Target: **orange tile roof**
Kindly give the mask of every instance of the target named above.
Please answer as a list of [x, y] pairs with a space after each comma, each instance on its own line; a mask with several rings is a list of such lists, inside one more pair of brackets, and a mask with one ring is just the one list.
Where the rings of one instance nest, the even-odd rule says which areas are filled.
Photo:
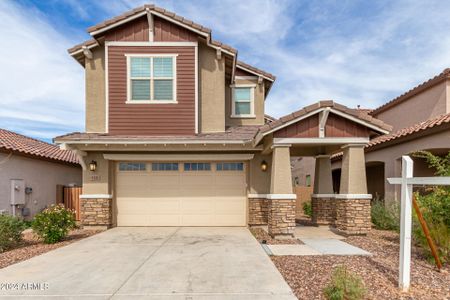
[[401, 95], [391, 100], [377, 108], [373, 110], [370, 114], [375, 115], [384, 111], [410, 98], [411, 97], [416, 95], [428, 88], [429, 88], [445, 80], [450, 78], [450, 68], [448, 68], [443, 70], [440, 74], [428, 80], [413, 88]]
[[0, 150], [18, 152], [23, 154], [35, 156], [38, 158], [48, 159], [67, 163], [78, 164], [78, 159], [71, 151], [67, 150], [61, 150], [58, 146], [51, 144], [35, 139], [10, 131], [4, 129], [0, 129]]
[[[432, 119], [427, 120], [416, 124], [406, 128], [401, 129], [393, 133], [377, 137], [372, 140], [366, 145], [365, 150], [366, 152], [373, 151], [371, 148], [378, 145], [382, 145], [389, 142], [423, 132], [432, 128], [435, 128], [446, 124], [450, 125], [450, 113], [448, 114], [444, 114]], [[342, 152], [333, 155], [331, 159], [335, 160], [342, 158]]]

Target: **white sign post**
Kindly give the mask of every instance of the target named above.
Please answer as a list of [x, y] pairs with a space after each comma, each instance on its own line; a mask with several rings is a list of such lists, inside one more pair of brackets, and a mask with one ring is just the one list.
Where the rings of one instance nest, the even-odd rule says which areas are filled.
[[413, 185], [450, 185], [450, 177], [413, 177], [413, 160], [408, 156], [402, 156], [402, 178], [389, 178], [387, 179], [390, 184], [396, 184], [401, 185], [401, 207], [400, 230], [400, 252], [399, 275], [399, 287], [404, 291], [408, 291], [410, 284], [411, 245], [412, 217], [412, 198], [413, 194], [412, 191]]

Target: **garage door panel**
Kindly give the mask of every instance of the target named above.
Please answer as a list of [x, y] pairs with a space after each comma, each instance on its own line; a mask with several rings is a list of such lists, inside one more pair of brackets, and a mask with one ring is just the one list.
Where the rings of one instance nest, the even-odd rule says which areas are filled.
[[117, 171], [116, 196], [118, 214], [117, 218], [118, 226], [245, 226], [246, 220], [246, 184], [244, 171], [216, 171], [213, 165], [210, 171], [183, 171], [182, 162], [180, 162], [180, 171], [152, 171], [150, 167], [143, 171], [129, 171], [123, 172]]

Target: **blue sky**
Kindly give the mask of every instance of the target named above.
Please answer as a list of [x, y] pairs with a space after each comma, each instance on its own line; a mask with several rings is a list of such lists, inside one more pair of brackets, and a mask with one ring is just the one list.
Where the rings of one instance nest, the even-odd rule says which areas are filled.
[[[277, 80], [266, 102], [267, 113], [278, 117], [318, 100], [332, 99], [346, 105], [374, 108], [433, 76], [450, 66], [450, 37], [447, 32], [450, 27], [450, 6], [442, 5], [442, 1], [306, 1], [232, 0], [184, 1], [155, 1], [154, 3], [212, 29], [214, 38], [239, 49], [239, 59], [275, 74]], [[147, 2], [130, 0], [99, 0], [95, 1], [57, 0], [24, 0], [14, 1], [2, 0], [0, 4], [0, 35], [4, 44], [0, 48], [0, 127], [49, 141], [54, 137], [69, 132], [84, 130], [84, 80], [82, 67], [67, 54], [66, 49], [89, 38], [85, 28]]]

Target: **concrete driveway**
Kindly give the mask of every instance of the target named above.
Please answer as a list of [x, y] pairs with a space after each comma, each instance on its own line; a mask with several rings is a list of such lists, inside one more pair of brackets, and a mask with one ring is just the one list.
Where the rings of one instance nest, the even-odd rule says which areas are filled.
[[[131, 298], [162, 299], [295, 299], [291, 290], [261, 247], [246, 228], [221, 227], [204, 228], [183, 227], [179, 228], [167, 227], [124, 227], [115, 228], [83, 240], [0, 270], [0, 296], [7, 295], [22, 298], [33, 295], [33, 299], [39, 298], [46, 299], [50, 296], [69, 299], [81, 297], [107, 299], [127, 299]], [[5, 286], [9, 283], [22, 285], [19, 290], [17, 286]], [[40, 290], [38, 285], [31, 286], [29, 284], [40, 284]], [[23, 285], [28, 283], [28, 289]]]

